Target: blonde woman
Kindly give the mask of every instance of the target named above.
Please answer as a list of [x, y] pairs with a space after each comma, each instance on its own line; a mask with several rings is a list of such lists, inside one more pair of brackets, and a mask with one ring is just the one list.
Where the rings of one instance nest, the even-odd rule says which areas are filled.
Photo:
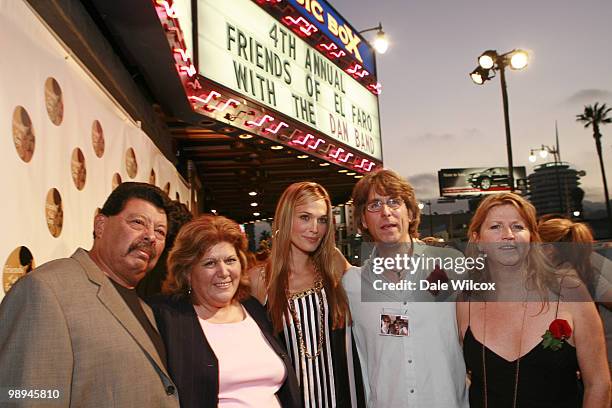
[[349, 324], [350, 318], [346, 295], [340, 284], [341, 277], [346, 268], [346, 262], [339, 254], [335, 246], [332, 209], [329, 195], [321, 185], [310, 182], [299, 182], [291, 185], [284, 191], [277, 205], [274, 220], [271, 252], [265, 267], [252, 269], [251, 274], [252, 293], [267, 307], [274, 330], [284, 341], [296, 372], [302, 393], [304, 407], [364, 407], [363, 391], [358, 360], [354, 354]]

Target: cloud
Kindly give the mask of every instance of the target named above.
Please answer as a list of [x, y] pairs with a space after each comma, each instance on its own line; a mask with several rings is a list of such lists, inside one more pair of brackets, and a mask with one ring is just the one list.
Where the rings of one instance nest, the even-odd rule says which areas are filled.
[[416, 188], [417, 186], [430, 185], [431, 183], [435, 183], [437, 185], [438, 180], [437, 175], [430, 173], [421, 173], [406, 178], [412, 186]]
[[415, 190], [417, 197], [433, 197], [437, 196], [438, 188], [438, 181], [437, 174], [429, 173], [421, 173], [407, 177], [408, 182], [412, 185]]
[[590, 104], [594, 103], [608, 100], [612, 100], [612, 92], [607, 90], [601, 89], [583, 89], [576, 92], [564, 101], [567, 104], [574, 104], [578, 103], [583, 104]]
[[483, 132], [480, 129], [476, 128], [471, 128], [467, 129], [462, 130], [462, 136], [466, 138], [478, 138], [483, 136]]
[[433, 142], [437, 143], [444, 142], [448, 142], [455, 139], [456, 135], [448, 133], [442, 133], [438, 134], [429, 132], [421, 135], [415, 138], [415, 141], [420, 142]]
[[470, 128], [466, 129], [463, 129], [460, 134], [446, 133], [439, 133], [427, 132], [415, 138], [415, 142], [423, 142], [446, 143], [457, 140], [463, 140], [469, 138], [477, 138], [482, 136], [483, 134], [480, 129], [474, 128]]

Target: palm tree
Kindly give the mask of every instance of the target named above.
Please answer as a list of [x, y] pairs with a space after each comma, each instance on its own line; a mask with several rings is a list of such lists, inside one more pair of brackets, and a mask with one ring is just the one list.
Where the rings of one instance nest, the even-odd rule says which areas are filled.
[[608, 116], [612, 109], [612, 107], [607, 107], [605, 103], [600, 106], [598, 102], [593, 105], [588, 105], [584, 107], [584, 112], [580, 114], [576, 115], [576, 121], [584, 123], [584, 128], [591, 127], [593, 128], [593, 137], [594, 137], [601, 170], [604, 187], [606, 209], [610, 225], [610, 233], [612, 233], [612, 213], [611, 209], [602, 153], [600, 125], [604, 125], [612, 122], [612, 117]]

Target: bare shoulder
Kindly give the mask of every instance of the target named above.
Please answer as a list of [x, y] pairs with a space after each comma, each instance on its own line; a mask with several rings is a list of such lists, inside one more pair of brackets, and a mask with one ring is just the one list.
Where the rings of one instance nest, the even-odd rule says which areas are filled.
[[593, 320], [598, 320], [598, 314], [594, 303], [590, 295], [587, 287], [577, 275], [575, 271], [571, 269], [566, 269], [559, 279], [559, 285], [560, 293], [554, 296], [559, 296], [560, 301], [559, 308], [559, 316], [566, 314], [573, 322], [573, 326], [581, 326], [593, 324]]
[[571, 269], [566, 269], [561, 271], [559, 280], [560, 298], [563, 303], [571, 302], [592, 302], [592, 299], [586, 286], [582, 280], [578, 276], [575, 270]]

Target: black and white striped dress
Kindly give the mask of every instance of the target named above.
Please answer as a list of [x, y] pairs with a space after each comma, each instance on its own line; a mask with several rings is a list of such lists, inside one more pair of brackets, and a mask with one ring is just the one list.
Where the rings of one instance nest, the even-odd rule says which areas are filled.
[[326, 294], [322, 284], [318, 283], [313, 288], [290, 295], [288, 301], [290, 320], [283, 323], [283, 339], [296, 372], [302, 393], [305, 407], [310, 408], [365, 407], [360, 368], [351, 336], [351, 330], [339, 329], [332, 331]]

